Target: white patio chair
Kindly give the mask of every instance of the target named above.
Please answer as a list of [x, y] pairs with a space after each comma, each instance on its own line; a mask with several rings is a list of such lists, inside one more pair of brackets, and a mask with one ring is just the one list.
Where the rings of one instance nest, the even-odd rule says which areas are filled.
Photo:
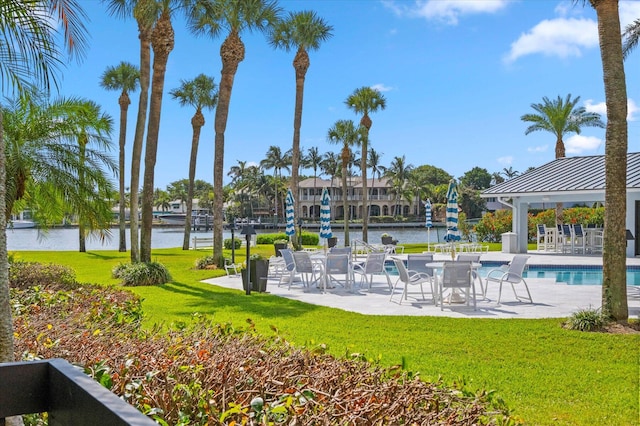
[[311, 285], [318, 282], [322, 276], [322, 265], [312, 261], [309, 253], [304, 251], [294, 251], [292, 253], [295, 266], [295, 272], [300, 274], [303, 282], [306, 287], [311, 287]]
[[[353, 287], [354, 279], [353, 270], [349, 254], [328, 254], [325, 262], [324, 279], [324, 287], [327, 286], [332, 287], [334, 283], [342, 285], [346, 289], [352, 289]], [[342, 281], [335, 276], [343, 276]]]
[[236, 277], [240, 276], [240, 271], [242, 267], [242, 264], [237, 264], [231, 263], [230, 259], [225, 259], [224, 269], [225, 269], [227, 276], [232, 277]]
[[581, 252], [582, 254], [586, 254], [586, 235], [581, 224], [574, 224], [572, 228], [573, 248], [573, 252], [576, 253]]
[[[457, 261], [464, 262], [479, 263], [481, 255], [477, 254], [462, 253], [457, 255]], [[480, 289], [482, 292], [483, 299], [484, 298], [485, 292], [482, 281], [476, 269], [472, 267], [472, 277], [473, 281], [478, 280], [480, 284]], [[475, 288], [474, 291], [475, 294]]]
[[[502, 286], [504, 282], [511, 284], [515, 296], [518, 301], [527, 300], [531, 303], [533, 303], [531, 295], [527, 284], [523, 277], [524, 270], [526, 266], [527, 261], [530, 256], [522, 255], [515, 255], [513, 259], [508, 266], [489, 271], [486, 277], [485, 290], [485, 297], [489, 282], [496, 282], [500, 284], [497, 303], [500, 304], [501, 298]], [[523, 282], [527, 293], [527, 297], [519, 295], [516, 291], [515, 285]]]
[[436, 304], [436, 293], [434, 292], [433, 281], [432, 277], [424, 273], [407, 270], [402, 259], [394, 259], [394, 264], [395, 264], [399, 274], [399, 278], [396, 282], [391, 293], [390, 301], [393, 301], [393, 297], [395, 293], [396, 288], [401, 281], [404, 285], [403, 290], [399, 303], [400, 305], [404, 298], [406, 301], [409, 291], [409, 286], [419, 285], [423, 300], [426, 300], [424, 292], [423, 283], [429, 283], [433, 297], [434, 304]]
[[573, 234], [571, 228], [568, 224], [562, 224], [560, 228], [562, 236], [561, 237], [562, 241], [561, 245], [561, 249], [562, 253], [574, 253], [574, 241]]
[[536, 250], [539, 251], [546, 251], [547, 249], [547, 244], [546, 229], [544, 224], [537, 224], [537, 237], [536, 235], [537, 245]]
[[393, 288], [391, 281], [385, 266], [386, 253], [382, 252], [369, 252], [364, 263], [357, 263], [353, 265], [353, 273], [361, 275], [361, 288], [362, 286], [362, 282], [365, 281], [369, 290], [370, 290], [373, 282], [373, 274], [385, 274], [389, 290]]
[[[285, 265], [279, 280], [278, 287], [285, 282], [288, 284], [288, 289], [290, 290], [292, 284], [293, 284], [296, 271], [292, 250], [288, 249], [280, 249], [280, 252], [284, 261]], [[305, 283], [301, 281], [304, 284]]]
[[429, 268], [425, 265], [428, 263], [433, 262], [433, 254], [421, 254], [407, 254], [407, 269], [413, 271], [425, 273], [433, 278], [434, 272], [433, 268]]
[[476, 300], [475, 281], [472, 276], [472, 263], [469, 261], [461, 261], [446, 261], [444, 262], [442, 275], [439, 280], [439, 298], [441, 310], [443, 310], [445, 301], [444, 294], [445, 289], [451, 289], [452, 293], [449, 297], [449, 303], [450, 307], [454, 296], [455, 289], [462, 289], [465, 291], [466, 303], [469, 307], [471, 297], [473, 297], [473, 307], [476, 311]]

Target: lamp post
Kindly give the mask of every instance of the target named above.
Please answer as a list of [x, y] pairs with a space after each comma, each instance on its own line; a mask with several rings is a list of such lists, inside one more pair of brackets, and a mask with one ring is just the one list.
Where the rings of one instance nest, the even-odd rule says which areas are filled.
[[233, 216], [231, 216], [229, 220], [229, 224], [231, 233], [231, 263], [235, 265], [235, 238], [234, 234], [235, 230], [235, 220]]
[[301, 250], [302, 246], [302, 230], [303, 220], [302, 218], [298, 218], [298, 232], [297, 236], [298, 242], [298, 246]]
[[246, 272], [247, 280], [246, 291], [246, 295], [251, 295], [251, 280], [250, 255], [250, 251], [251, 235], [256, 234], [255, 229], [250, 225], [244, 225], [240, 235], [245, 235], [246, 241]]

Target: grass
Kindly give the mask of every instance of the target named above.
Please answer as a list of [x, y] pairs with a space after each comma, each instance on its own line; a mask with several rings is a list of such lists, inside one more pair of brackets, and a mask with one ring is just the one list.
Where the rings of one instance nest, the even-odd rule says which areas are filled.
[[[468, 390], [494, 390], [515, 413], [531, 425], [630, 425], [638, 422], [638, 358], [640, 343], [639, 335], [619, 335], [571, 331], [561, 328], [563, 319], [518, 320], [476, 319], [461, 319], [430, 317], [367, 316], [255, 293], [248, 297], [242, 292], [204, 284], [199, 281], [225, 272], [193, 269], [194, 261], [210, 251], [183, 251], [179, 249], [154, 250], [153, 260], [165, 264], [174, 278], [170, 284], [154, 287], [137, 287], [130, 289], [144, 298], [145, 325], [163, 322], [187, 322], [195, 311], [212, 316], [216, 322], [231, 322], [237, 327], [244, 327], [250, 318], [261, 333], [272, 334], [272, 326], [287, 340], [309, 347], [324, 344], [336, 355], [360, 353], [385, 365], [403, 364], [426, 380], [443, 379], [445, 383], [464, 383]], [[110, 251], [86, 252], [16, 252], [17, 259], [65, 264], [75, 269], [79, 281], [117, 285], [117, 280], [111, 278], [111, 269], [120, 262], [128, 261], [129, 254]], [[253, 251], [270, 256], [274, 247], [259, 247]], [[423, 251], [423, 246], [406, 245], [406, 251]], [[242, 261], [243, 257], [238, 255], [236, 261]]]

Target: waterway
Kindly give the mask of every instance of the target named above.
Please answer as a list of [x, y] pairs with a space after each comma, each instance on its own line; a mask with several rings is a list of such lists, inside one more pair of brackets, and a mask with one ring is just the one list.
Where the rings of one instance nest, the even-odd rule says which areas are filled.
[[[55, 228], [45, 232], [37, 229], [7, 229], [7, 247], [9, 251], [41, 250], [74, 251], [79, 249], [78, 228]], [[370, 229], [368, 241], [372, 243], [380, 243], [382, 233], [388, 233], [398, 240], [398, 244], [407, 243], [427, 243], [428, 238], [431, 243], [441, 242], [445, 232], [444, 228], [433, 228], [429, 231], [425, 228], [404, 228], [402, 229]], [[182, 247], [183, 237], [183, 227], [159, 227], [152, 230], [152, 248], [165, 248]], [[118, 228], [111, 228], [111, 237], [103, 241], [93, 237], [88, 238], [86, 244], [87, 250], [118, 250]], [[351, 229], [349, 233], [351, 240], [362, 239], [362, 231], [357, 229]], [[341, 229], [333, 232], [340, 246], [344, 243], [344, 233]], [[191, 237], [210, 237], [213, 232], [191, 232]], [[127, 249], [130, 249], [130, 233], [127, 228]], [[231, 238], [231, 231], [224, 231], [223, 238]], [[257, 230], [258, 233], [273, 233], [273, 230]], [[235, 237], [242, 238], [240, 233], [236, 232]], [[285, 232], [283, 227], [279, 232]], [[308, 232], [317, 232], [316, 229]]]

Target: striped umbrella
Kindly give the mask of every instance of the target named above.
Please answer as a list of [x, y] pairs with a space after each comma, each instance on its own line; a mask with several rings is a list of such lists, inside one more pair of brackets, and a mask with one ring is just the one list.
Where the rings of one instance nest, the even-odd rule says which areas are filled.
[[294, 200], [293, 195], [290, 188], [288, 189], [285, 201], [286, 201], [286, 225], [285, 232], [291, 242], [291, 237], [295, 234], [295, 230], [294, 207]]
[[321, 198], [320, 217], [320, 237], [327, 239], [332, 237], [332, 231], [330, 221], [330, 198], [328, 189], [324, 186]]
[[451, 242], [453, 247], [453, 241], [459, 241], [461, 238], [460, 232], [458, 228], [458, 192], [457, 185], [454, 179], [452, 179], [449, 184], [446, 197], [447, 198], [446, 213], [446, 225], [447, 231], [444, 238], [446, 242]]
[[429, 252], [430, 236], [430, 228], [433, 227], [432, 218], [432, 208], [431, 203], [429, 198], [425, 203], [426, 220], [425, 225], [427, 229], [428, 235], [428, 250]]

